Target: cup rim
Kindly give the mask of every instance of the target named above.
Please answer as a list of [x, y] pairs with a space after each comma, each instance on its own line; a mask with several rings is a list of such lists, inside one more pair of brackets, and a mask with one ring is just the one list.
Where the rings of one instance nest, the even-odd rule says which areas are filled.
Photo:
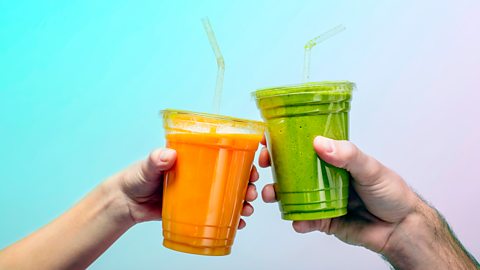
[[168, 108], [167, 109], [161, 110], [159, 113], [160, 116], [164, 116], [167, 112], [168, 114], [172, 113], [186, 115], [190, 115], [208, 118], [211, 119], [225, 121], [232, 121], [238, 123], [252, 124], [259, 125], [266, 127], [266, 123], [261, 121], [234, 117], [230, 116], [215, 114], [209, 113], [197, 112], [185, 110], [180, 110]]
[[287, 95], [308, 93], [328, 91], [336, 93], [349, 92], [353, 91], [356, 87], [355, 83], [348, 81], [323, 81], [319, 82], [309, 82], [305, 83], [295, 84], [273, 87], [262, 88], [251, 93], [252, 98], [259, 99], [268, 98]]

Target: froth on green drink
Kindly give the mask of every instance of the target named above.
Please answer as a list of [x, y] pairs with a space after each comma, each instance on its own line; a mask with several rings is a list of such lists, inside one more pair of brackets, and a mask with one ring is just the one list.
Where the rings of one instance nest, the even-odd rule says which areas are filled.
[[283, 220], [312, 220], [336, 217], [347, 214], [348, 190], [350, 175], [346, 170], [335, 167], [321, 160], [313, 149], [313, 139], [319, 135], [337, 140], [345, 140], [349, 139], [348, 116], [352, 92], [355, 84], [345, 81], [338, 82], [315, 82], [296, 85], [263, 89], [253, 93], [263, 118], [267, 124], [267, 141], [272, 163], [272, 170], [275, 183], [274, 185]]

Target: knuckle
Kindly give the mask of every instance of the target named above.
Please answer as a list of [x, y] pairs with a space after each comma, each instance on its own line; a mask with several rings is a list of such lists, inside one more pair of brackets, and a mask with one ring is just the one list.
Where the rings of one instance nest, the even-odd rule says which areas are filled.
[[164, 150], [163, 149], [159, 149], [151, 152], [148, 156], [147, 160], [148, 164], [153, 165], [155, 165], [157, 162], [158, 158]]
[[358, 148], [352, 143], [348, 141], [345, 141], [344, 143], [343, 150], [345, 158], [349, 160], [353, 159], [357, 154], [358, 152]]
[[340, 155], [341, 161], [340, 167], [344, 167], [351, 161], [356, 159], [358, 155], [359, 151], [356, 145], [348, 141], [342, 141], [342, 142], [339, 155]]

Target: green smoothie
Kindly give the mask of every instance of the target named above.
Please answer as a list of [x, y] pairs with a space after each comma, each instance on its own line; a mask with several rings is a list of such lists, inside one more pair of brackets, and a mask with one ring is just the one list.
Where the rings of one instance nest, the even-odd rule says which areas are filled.
[[336, 217], [347, 213], [348, 189], [350, 176], [347, 171], [330, 165], [319, 158], [313, 148], [313, 139], [319, 135], [339, 140], [348, 140], [348, 115], [352, 91], [355, 85], [346, 81], [338, 82], [319, 82], [288, 86], [271, 88], [259, 90], [253, 93], [263, 118], [267, 124], [267, 140], [272, 162], [272, 170], [275, 183], [275, 188], [280, 204], [283, 219], [290, 220], [311, 220]]

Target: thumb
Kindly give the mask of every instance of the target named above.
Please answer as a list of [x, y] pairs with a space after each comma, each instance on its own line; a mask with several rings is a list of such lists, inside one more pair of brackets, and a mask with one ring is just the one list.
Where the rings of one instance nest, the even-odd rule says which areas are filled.
[[177, 156], [175, 150], [166, 148], [164, 149], [159, 149], [155, 150], [151, 153], [147, 159], [141, 162], [140, 171], [141, 177], [143, 181], [147, 182], [156, 181], [163, 172], [168, 170], [172, 168], [175, 162]]
[[367, 209], [370, 213], [384, 221], [392, 222], [396, 222], [402, 219], [413, 210], [418, 199], [416, 195], [408, 186], [402, 178], [397, 174], [383, 165], [375, 159], [365, 154], [361, 151], [352, 143], [348, 141], [338, 141], [319, 136], [314, 139], [314, 148], [320, 158], [326, 162], [338, 167], [343, 168], [350, 172], [353, 178], [352, 182], [354, 188]]
[[388, 169], [375, 159], [365, 154], [361, 151], [351, 142], [343, 140], [339, 141], [326, 138], [318, 135], [314, 140], [314, 148], [320, 158], [326, 162], [340, 168], [343, 168], [350, 172], [355, 182], [361, 185], [373, 185], [377, 183], [382, 176], [388, 173]]

